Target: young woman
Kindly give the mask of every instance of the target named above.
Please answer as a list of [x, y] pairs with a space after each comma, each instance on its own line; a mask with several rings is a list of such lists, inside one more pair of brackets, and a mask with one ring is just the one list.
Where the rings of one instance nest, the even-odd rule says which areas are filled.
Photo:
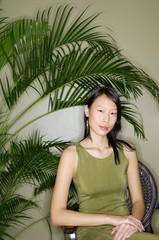
[[[77, 226], [76, 237], [77, 240], [123, 240], [127, 239], [134, 240], [159, 240], [159, 236], [152, 234], [144, 233], [144, 228], [141, 222], [144, 215], [145, 209], [138, 167], [138, 162], [135, 147], [130, 143], [122, 141], [116, 139], [116, 135], [121, 128], [121, 112], [120, 101], [118, 95], [114, 89], [102, 87], [92, 92], [88, 98], [85, 108], [85, 138], [81, 142], [71, 146], [64, 150], [60, 161], [55, 185], [51, 205], [51, 220], [53, 225], [68, 226]], [[67, 209], [67, 201], [69, 189], [72, 179], [73, 179], [79, 198], [79, 212], [73, 211]], [[127, 206], [125, 193], [128, 185], [132, 201], [132, 211], [130, 216]]]

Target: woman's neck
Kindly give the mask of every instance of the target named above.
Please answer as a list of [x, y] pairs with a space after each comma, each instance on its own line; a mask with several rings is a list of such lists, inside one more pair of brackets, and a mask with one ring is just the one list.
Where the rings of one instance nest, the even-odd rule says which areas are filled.
[[108, 140], [107, 136], [97, 136], [95, 137], [91, 136], [91, 138], [88, 138], [87, 136], [86, 141], [87, 145], [93, 148], [94, 147], [98, 149], [102, 149], [101, 150], [106, 148], [109, 147]]

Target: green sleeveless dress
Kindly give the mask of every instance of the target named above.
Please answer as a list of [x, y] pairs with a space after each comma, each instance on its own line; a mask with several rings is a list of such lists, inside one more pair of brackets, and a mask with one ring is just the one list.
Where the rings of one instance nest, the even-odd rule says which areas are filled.
[[[122, 146], [119, 149], [120, 165], [116, 165], [114, 159], [114, 153], [110, 154], [107, 158], [101, 159], [94, 157], [87, 152], [84, 147], [77, 143], [76, 148], [78, 155], [78, 165], [76, 175], [73, 180], [78, 194], [79, 202], [79, 211], [86, 213], [92, 213], [118, 215], [129, 215], [129, 211], [127, 207], [126, 200], [127, 177], [127, 173], [128, 161], [124, 154]], [[113, 240], [114, 235], [111, 234], [113, 226], [111, 225], [104, 225], [100, 226], [77, 227], [76, 234], [76, 240]], [[159, 240], [159, 236], [157, 235], [146, 233], [139, 233], [139, 232], [128, 238], [131, 240]]]

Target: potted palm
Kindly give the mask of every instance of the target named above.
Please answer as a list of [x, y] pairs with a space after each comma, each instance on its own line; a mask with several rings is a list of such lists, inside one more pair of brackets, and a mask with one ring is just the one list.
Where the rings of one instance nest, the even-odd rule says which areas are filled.
[[[122, 99], [122, 115], [129, 123], [133, 125], [135, 134], [139, 137], [145, 138], [142, 122], [133, 104], [129, 102], [132, 98], [135, 100], [142, 95], [142, 89], [145, 88], [159, 101], [159, 88], [155, 82], [145, 73], [140, 69], [136, 68], [131, 62], [122, 55], [115, 42], [108, 34], [102, 33], [99, 26], [95, 23], [98, 14], [90, 16], [86, 15], [87, 8], [74, 19], [72, 15], [74, 8], [68, 5], [63, 5], [54, 10], [51, 8], [42, 12], [38, 12], [35, 18], [31, 19], [24, 18], [10, 22], [8, 18], [0, 18], [0, 71], [5, 73], [0, 80], [1, 101], [0, 108], [0, 187], [0, 194], [1, 210], [0, 212], [1, 224], [0, 237], [8, 236], [11, 240], [15, 238], [7, 232], [7, 229], [15, 224], [20, 223], [22, 218], [26, 217], [26, 210], [31, 207], [37, 206], [33, 200], [38, 194], [53, 187], [60, 153], [69, 143], [56, 139], [52, 141], [44, 141], [40, 134], [36, 133], [32, 134], [28, 139], [18, 139], [18, 134], [27, 126], [39, 119], [60, 110], [83, 105], [88, 95], [93, 89], [102, 85], [116, 88]], [[39, 114], [23, 124], [19, 124], [20, 120], [26, 116], [36, 105], [41, 103], [44, 99], [48, 99], [48, 110]], [[36, 94], [36, 98], [26, 104], [13, 119], [12, 116], [18, 103], [27, 91], [28, 95], [33, 90]], [[33, 198], [27, 199], [17, 193], [19, 188], [23, 187], [26, 184], [34, 185]]]

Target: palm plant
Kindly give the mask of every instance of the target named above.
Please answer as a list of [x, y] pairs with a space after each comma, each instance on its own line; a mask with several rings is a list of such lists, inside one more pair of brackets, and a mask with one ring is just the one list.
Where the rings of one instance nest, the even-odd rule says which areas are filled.
[[[58, 7], [54, 12], [51, 8], [40, 13], [40, 10], [34, 19], [29, 19], [25, 18], [10, 22], [7, 18], [0, 18], [0, 71], [4, 72], [6, 68], [9, 69], [9, 75], [6, 71], [0, 80], [1, 101], [0, 110], [0, 152], [1, 156], [0, 169], [0, 193], [1, 209], [0, 213], [2, 230], [0, 230], [0, 236], [7, 235], [6, 230], [10, 226], [19, 222], [20, 217], [25, 217], [24, 211], [36, 204], [31, 199], [27, 199], [17, 194], [17, 189], [27, 183], [34, 185], [34, 189], [33, 198], [43, 191], [53, 187], [58, 162], [58, 158], [57, 154], [51, 154], [52, 147], [61, 151], [69, 144], [58, 140], [50, 142], [43, 142], [41, 137], [36, 134], [27, 140], [21, 141], [17, 141], [18, 133], [27, 126], [38, 119], [62, 109], [71, 107], [84, 105], [86, 99], [89, 93], [94, 89], [102, 85], [116, 88], [122, 99], [122, 115], [129, 123], [133, 125], [135, 134], [139, 137], [145, 138], [142, 122], [133, 104], [129, 102], [132, 99], [136, 99], [142, 95], [142, 89], [145, 88], [159, 101], [159, 88], [155, 82], [145, 73], [136, 67], [122, 55], [115, 42], [108, 34], [101, 32], [100, 27], [94, 22], [99, 15], [86, 16], [86, 8], [75, 20], [72, 15], [74, 8], [68, 5]], [[48, 111], [40, 114], [20, 127], [18, 123], [23, 116], [27, 116], [27, 113], [45, 99], [48, 99]], [[38, 97], [32, 102], [26, 105], [16, 117], [14, 120], [10, 115], [14, 112], [16, 105], [26, 92], [30, 95], [30, 90], [35, 91]], [[15, 131], [13, 126], [19, 126]], [[12, 239], [12, 235], [8, 235]]]
[[[26, 214], [27, 210], [33, 207], [38, 207], [34, 200], [35, 197], [42, 192], [47, 189], [51, 189], [55, 181], [56, 172], [58, 164], [59, 157], [56, 155], [51, 153], [50, 148], [55, 148], [60, 151], [64, 149], [68, 144], [63, 142], [57, 140], [57, 139], [51, 142], [45, 142], [41, 136], [36, 132], [27, 140], [20, 141], [16, 143], [14, 142], [10, 142], [10, 149], [0, 153], [0, 203], [1, 201], [0, 210], [0, 239], [6, 236], [11, 239], [14, 239], [14, 237], [7, 233], [6, 229], [10, 227], [14, 227], [18, 224], [22, 223], [21, 219], [29, 218]], [[29, 193], [32, 196], [25, 198], [21, 192], [22, 188], [26, 187], [28, 184], [33, 187], [34, 194]]]

